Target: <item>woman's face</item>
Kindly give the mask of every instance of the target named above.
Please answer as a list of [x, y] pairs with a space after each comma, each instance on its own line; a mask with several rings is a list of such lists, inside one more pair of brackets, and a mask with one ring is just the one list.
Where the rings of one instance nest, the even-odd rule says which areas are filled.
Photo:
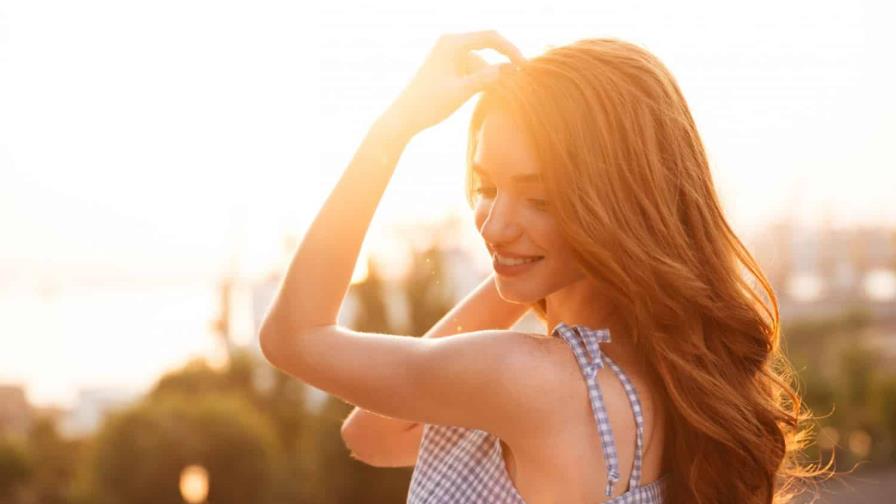
[[[521, 303], [533, 303], [564, 287], [585, 277], [561, 233], [543, 185], [539, 180], [540, 168], [536, 157], [523, 133], [505, 113], [492, 112], [485, 119], [479, 130], [473, 162], [475, 201], [475, 223], [492, 257], [497, 289], [505, 300]], [[520, 265], [502, 264], [502, 258], [510, 258], [514, 261], [524, 260], [531, 261]]]

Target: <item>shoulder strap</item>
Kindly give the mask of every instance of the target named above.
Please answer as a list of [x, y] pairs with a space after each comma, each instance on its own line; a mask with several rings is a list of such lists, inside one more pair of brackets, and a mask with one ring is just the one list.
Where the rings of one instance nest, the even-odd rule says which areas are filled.
[[605, 491], [605, 496], [611, 496], [613, 484], [619, 480], [618, 459], [615, 442], [601, 391], [595, 378], [598, 370], [604, 366], [604, 359], [620, 380], [625, 390], [633, 410], [636, 426], [636, 447], [631, 476], [629, 480], [629, 489], [633, 488], [640, 483], [643, 430], [643, 416], [639, 400], [630, 381], [617, 364], [600, 352], [599, 343], [610, 341], [609, 329], [594, 330], [582, 325], [569, 326], [561, 322], [553, 329], [571, 346], [587, 384], [593, 412], [598, 426], [603, 452], [608, 471], [607, 484]]
[[640, 485], [643, 452], [643, 411], [635, 389], [628, 377], [616, 363], [605, 354], [603, 357], [616, 374], [625, 389], [628, 398], [632, 409], [636, 426], [636, 445], [632, 469], [629, 481], [629, 488], [632, 489]]

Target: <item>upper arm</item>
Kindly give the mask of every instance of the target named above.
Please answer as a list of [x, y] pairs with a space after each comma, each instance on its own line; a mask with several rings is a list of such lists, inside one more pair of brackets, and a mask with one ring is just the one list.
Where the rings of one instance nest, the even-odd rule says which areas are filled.
[[543, 342], [537, 338], [513, 331], [494, 330], [465, 333], [446, 338], [420, 338], [353, 331], [337, 325], [315, 327], [300, 335], [262, 336], [262, 348], [269, 361], [286, 372], [353, 405], [387, 416], [424, 423], [451, 425], [482, 430], [513, 440], [525, 427], [523, 419], [538, 414], [545, 402], [537, 403], [533, 399], [549, 393], [552, 384]]

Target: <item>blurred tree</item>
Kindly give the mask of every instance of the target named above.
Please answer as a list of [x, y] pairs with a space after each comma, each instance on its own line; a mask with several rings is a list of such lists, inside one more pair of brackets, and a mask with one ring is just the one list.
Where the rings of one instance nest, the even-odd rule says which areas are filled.
[[214, 369], [201, 359], [192, 361], [183, 367], [162, 377], [147, 396], [157, 400], [169, 395], [199, 396], [212, 393], [236, 394], [252, 405], [253, 409], [266, 417], [273, 427], [283, 456], [280, 460], [280, 467], [275, 471], [272, 485], [273, 497], [276, 502], [295, 501], [303, 494], [303, 486], [308, 486], [310, 479], [308, 475], [309, 459], [315, 458], [315, 452], [300, 443], [308, 423], [313, 420], [306, 412], [306, 392], [305, 385], [270, 365], [250, 350], [234, 348], [231, 352], [227, 366], [222, 369]]
[[225, 367], [218, 369], [211, 367], [206, 360], [201, 358], [191, 360], [181, 368], [163, 375], [148, 393], [149, 398], [159, 398], [172, 393], [176, 394], [199, 395], [217, 392], [237, 393], [254, 403], [259, 402], [263, 394], [258, 385], [256, 375], [258, 370], [262, 365], [261, 359], [247, 350], [234, 350]]
[[266, 376], [271, 372], [272, 382], [260, 399], [259, 410], [265, 413], [271, 420], [276, 429], [283, 456], [280, 470], [275, 473], [274, 502], [315, 502], [310, 498], [315, 483], [310, 470], [318, 456], [311, 443], [306, 443], [307, 431], [313, 426], [314, 418], [306, 409], [306, 387], [303, 383], [265, 363], [259, 363], [255, 376]]
[[[833, 436], [835, 459], [838, 470], [850, 470], [859, 463], [886, 464], [895, 461], [894, 444], [896, 432], [896, 373], [882, 365], [882, 355], [868, 344], [878, 327], [866, 308], [853, 306], [838, 314], [821, 318], [791, 321], [784, 325], [782, 344], [799, 374], [800, 392], [807, 405], [818, 418], [816, 433], [826, 428], [828, 437]], [[819, 461], [820, 448], [813, 444], [806, 454], [810, 459]]]
[[353, 285], [351, 289], [358, 302], [358, 309], [352, 325], [355, 330], [379, 333], [394, 333], [397, 328], [391, 326], [387, 314], [384, 282], [374, 261], [367, 259], [367, 277], [363, 282]]
[[213, 369], [202, 357], [190, 361], [181, 368], [163, 375], [149, 392], [147, 396], [149, 400], [161, 399], [170, 394], [194, 395], [199, 397], [210, 394], [234, 390], [235, 388], [251, 397], [251, 392], [246, 384], [240, 384], [234, 388], [234, 380], [229, 379], [229, 368], [223, 372]]
[[319, 456], [316, 471], [323, 475], [316, 499], [310, 502], [345, 503], [372, 503], [405, 502], [413, 469], [409, 467], [397, 468], [378, 468], [352, 458], [340, 435], [341, 423], [354, 407], [331, 395], [315, 418], [314, 427], [308, 432], [313, 434]]
[[840, 383], [842, 392], [841, 394], [842, 406], [850, 409], [850, 414], [854, 417], [860, 416], [864, 418], [868, 413], [867, 409], [876, 377], [877, 361], [875, 353], [861, 344], [852, 344], [841, 353], [841, 362], [840, 367], [841, 379]]
[[68, 440], [60, 437], [52, 420], [48, 418], [38, 418], [32, 426], [27, 436], [27, 449], [33, 464], [33, 473], [26, 493], [28, 501], [44, 504], [61, 504], [70, 502], [77, 469], [83, 454], [85, 442], [83, 439]]
[[265, 361], [250, 351], [235, 349], [232, 353], [227, 366], [222, 369], [212, 368], [204, 359], [196, 359], [188, 363], [182, 368], [164, 375], [148, 393], [149, 399], [158, 399], [171, 394], [200, 396], [212, 393], [234, 393], [244, 398], [273, 421], [281, 446], [292, 446], [298, 438], [298, 432], [301, 427], [305, 406], [304, 386], [292, 377], [272, 367]]
[[19, 493], [31, 476], [33, 470], [32, 463], [21, 441], [8, 438], [0, 438], [0, 502], [20, 502], [21, 497]]
[[872, 402], [875, 418], [880, 419], [881, 439], [876, 451], [885, 463], [896, 463], [896, 374], [881, 379], [876, 385]]
[[97, 437], [88, 462], [93, 495], [98, 503], [166, 504], [183, 503], [178, 486], [181, 472], [186, 465], [197, 464], [207, 469], [210, 475], [208, 501], [218, 504], [255, 502], [260, 503], [271, 502], [272, 476], [277, 469], [277, 445], [273, 430], [267, 419], [256, 411], [244, 398], [234, 394], [211, 393], [203, 396], [190, 396], [175, 394], [149, 398], [130, 408], [107, 417]]
[[403, 287], [409, 303], [410, 334], [416, 336], [422, 336], [446, 313], [453, 307], [454, 300], [452, 298], [450, 281], [446, 274], [443, 255], [436, 245], [431, 245], [421, 252], [415, 252], [413, 256], [412, 267]]

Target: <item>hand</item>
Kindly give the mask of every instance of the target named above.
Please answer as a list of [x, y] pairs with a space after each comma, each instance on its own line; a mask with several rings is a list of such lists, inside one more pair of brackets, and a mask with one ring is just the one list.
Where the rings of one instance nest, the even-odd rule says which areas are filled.
[[[440, 122], [449, 116], [473, 95], [498, 78], [502, 71], [512, 70], [512, 65], [521, 65], [526, 61], [520, 50], [495, 31], [486, 31], [443, 35], [439, 38], [426, 59], [411, 81], [385, 113], [386, 122], [403, 131], [409, 137]], [[513, 63], [490, 65], [470, 51], [491, 48], [507, 56]]]

